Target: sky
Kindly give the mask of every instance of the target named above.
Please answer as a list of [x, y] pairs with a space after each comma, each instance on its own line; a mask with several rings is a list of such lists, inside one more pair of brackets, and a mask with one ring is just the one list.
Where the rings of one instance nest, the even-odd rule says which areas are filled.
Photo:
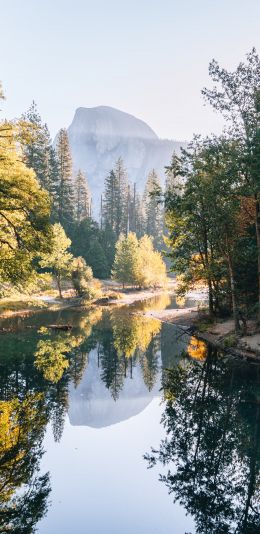
[[225, 67], [232, 71], [254, 45], [260, 53], [260, 0], [36, 0], [0, 0], [0, 75], [7, 100], [1, 106], [1, 117], [13, 118], [20, 116], [35, 99], [43, 120], [47, 122], [52, 136], [62, 127], [69, 127], [77, 107], [111, 106], [132, 114], [148, 123], [161, 138], [189, 140], [193, 133], [207, 134], [221, 132], [223, 120], [206, 105], [201, 94], [201, 88], [212, 85], [208, 72], [210, 59], [215, 58]]

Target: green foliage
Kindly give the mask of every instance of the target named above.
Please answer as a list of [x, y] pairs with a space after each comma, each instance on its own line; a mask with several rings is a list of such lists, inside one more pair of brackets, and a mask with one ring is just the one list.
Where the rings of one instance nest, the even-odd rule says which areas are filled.
[[260, 495], [260, 444], [259, 421], [259, 397], [260, 389], [259, 376], [254, 366], [228, 359], [221, 358], [217, 351], [209, 348], [208, 358], [186, 361], [165, 373], [164, 380], [165, 403], [162, 418], [165, 434], [160, 444], [155, 444], [150, 454], [144, 455], [151, 468], [155, 465], [162, 467], [160, 479], [166, 486], [174, 501], [180, 503], [192, 517], [195, 531], [200, 534], [216, 534], [255, 533], [259, 531]]
[[115, 262], [114, 260], [112, 275], [115, 280], [123, 284], [123, 285], [128, 284], [133, 286], [138, 284], [139, 259], [138, 248], [138, 241], [135, 233], [130, 232], [127, 236], [121, 234], [116, 244], [116, 249]]
[[58, 164], [59, 176], [58, 210], [58, 220], [65, 229], [68, 229], [69, 225], [73, 222], [75, 214], [75, 194], [72, 173], [72, 159], [68, 137], [66, 129], [63, 128], [59, 131], [56, 146], [56, 152]]
[[[240, 62], [235, 71], [229, 72], [220, 66], [216, 60], [211, 61], [209, 68], [210, 75], [215, 84], [214, 89], [203, 89], [203, 94], [215, 110], [219, 111], [224, 117], [231, 129], [232, 138], [239, 142], [239, 151], [236, 155], [238, 169], [238, 179], [240, 190], [240, 195], [244, 195], [250, 204], [251, 227], [254, 223], [255, 235], [251, 232], [251, 245], [248, 239], [242, 242], [250, 253], [256, 244], [256, 254], [251, 264], [247, 263], [251, 276], [255, 281], [255, 288], [258, 292], [258, 304], [260, 300], [260, 195], [260, 143], [259, 126], [260, 114], [259, 97], [260, 75], [260, 59], [254, 47], [247, 55], [245, 62]], [[244, 268], [245, 266], [246, 250], [241, 246]], [[237, 260], [235, 267], [242, 275], [242, 270]], [[244, 221], [248, 212], [248, 202], [247, 209], [243, 209]], [[240, 283], [239, 292], [246, 293], [246, 287], [242, 288]], [[256, 260], [257, 264], [258, 277], [255, 271]], [[259, 306], [258, 320], [260, 320], [260, 308]], [[248, 304], [248, 295], [244, 299]], [[247, 225], [249, 227], [249, 220]]]
[[30, 276], [39, 255], [49, 249], [50, 231], [49, 217], [50, 213], [50, 207], [49, 196], [40, 186], [33, 171], [24, 164], [18, 146], [17, 129], [13, 124], [1, 123], [0, 128], [0, 136], [1, 140], [0, 147], [0, 281], [5, 282], [11, 282], [16, 285], [27, 280]]
[[[186, 179], [181, 184], [180, 180], [172, 181], [170, 189], [166, 191], [165, 199], [166, 207], [166, 222], [169, 232], [167, 243], [170, 247], [174, 270], [181, 276], [181, 288], [185, 291], [196, 283], [207, 284], [209, 295], [209, 309], [211, 314], [223, 313], [226, 308], [233, 311], [237, 331], [239, 328], [239, 306], [247, 302], [247, 286], [241, 287], [242, 279], [241, 272], [242, 262], [250, 268], [250, 276], [256, 286], [256, 273], [252, 259], [250, 264], [248, 252], [254, 249], [255, 236], [253, 230], [252, 202], [244, 196], [243, 176], [241, 172], [240, 157], [241, 143], [231, 137], [209, 138], [204, 140], [195, 136], [187, 150], [183, 150], [178, 160], [178, 173]], [[238, 293], [238, 284], [240, 284], [240, 293]]]
[[78, 222], [87, 217], [91, 217], [91, 201], [89, 188], [87, 183], [87, 179], [83, 172], [79, 170], [76, 176], [75, 183], [75, 202], [76, 218], [77, 222]]
[[138, 269], [138, 285], [145, 288], [148, 287], [160, 287], [165, 286], [167, 282], [166, 267], [161, 255], [158, 251], [154, 250], [153, 242], [151, 237], [145, 235], [139, 240], [138, 255], [138, 260], [139, 264]]
[[147, 180], [145, 188], [143, 201], [144, 209], [144, 233], [148, 235], [153, 237], [154, 241], [154, 246], [159, 249], [162, 245], [163, 222], [162, 203], [161, 205], [162, 190], [159, 179], [154, 169], [149, 173]]
[[78, 257], [73, 260], [71, 267], [71, 273], [73, 285], [77, 295], [84, 298], [84, 300], [91, 300], [99, 295], [98, 289], [99, 287], [95, 282], [93, 278], [93, 273], [91, 267], [87, 266], [85, 261], [82, 257]]
[[231, 334], [227, 336], [223, 339], [223, 344], [225, 348], [230, 348], [236, 346], [237, 342], [237, 339], [235, 335], [233, 334]]
[[119, 158], [116, 163], [114, 169], [109, 174], [105, 181], [104, 207], [103, 208], [102, 218], [105, 226], [109, 226], [115, 234], [117, 239], [121, 233], [126, 234], [129, 223], [129, 196], [128, 179], [122, 158]]
[[78, 257], [73, 260], [71, 267], [71, 273], [73, 285], [76, 292], [78, 296], [82, 296], [84, 293], [84, 291], [93, 280], [93, 273], [91, 267], [87, 266], [85, 261], [82, 257]]
[[160, 253], [154, 250], [151, 237], [145, 235], [138, 241], [135, 233], [130, 232], [127, 236], [121, 235], [116, 245], [116, 254], [112, 272], [113, 278], [124, 285], [143, 287], [151, 287], [162, 286], [166, 284], [166, 267], [163, 261]]
[[39, 182], [44, 189], [49, 192], [51, 200], [51, 208], [52, 218], [57, 219], [58, 200], [59, 190], [59, 174], [58, 163], [55, 151], [53, 147], [48, 129], [46, 124], [43, 124], [34, 101], [28, 111], [23, 115], [22, 119], [25, 121], [29, 131], [27, 136], [22, 144], [26, 165], [34, 170]]
[[46, 510], [48, 496], [50, 492], [49, 474], [39, 475], [40, 465], [40, 459], [43, 453], [42, 447], [43, 429], [47, 422], [46, 412], [42, 393], [30, 391], [25, 394], [22, 399], [14, 396], [7, 400], [0, 400], [0, 449], [1, 467], [0, 482], [1, 486], [0, 505], [0, 532], [25, 532], [25, 524], [28, 531], [33, 532], [35, 526]]
[[71, 350], [71, 345], [70, 340], [66, 339], [58, 339], [54, 341], [50, 340], [40, 340], [38, 344], [36, 353], [35, 354], [35, 365], [37, 369], [41, 371], [45, 379], [51, 382], [55, 383], [59, 381], [63, 375], [64, 371], [68, 368], [69, 364], [68, 358], [66, 360], [65, 354]]
[[88, 265], [92, 268], [94, 276], [98, 278], [105, 278], [109, 276], [114, 258], [114, 249], [115, 237], [113, 232], [107, 227], [102, 230], [98, 226], [97, 222], [90, 218], [86, 218], [78, 223], [76, 223], [70, 228], [69, 235], [72, 241], [71, 249], [74, 256], [82, 256]]
[[52, 228], [51, 251], [43, 254], [40, 262], [41, 267], [51, 269], [56, 279], [57, 285], [59, 292], [60, 297], [62, 298], [61, 283], [64, 278], [68, 278], [71, 272], [71, 266], [73, 257], [71, 253], [68, 252], [68, 248], [70, 247], [71, 243], [70, 239], [66, 235], [65, 231], [59, 223], [55, 223]]

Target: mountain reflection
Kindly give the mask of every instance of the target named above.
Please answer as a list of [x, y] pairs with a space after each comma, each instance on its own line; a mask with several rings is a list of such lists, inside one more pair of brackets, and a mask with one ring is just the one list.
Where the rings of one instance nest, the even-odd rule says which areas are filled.
[[[25, 533], [35, 532], [37, 522], [47, 513], [50, 490], [49, 473], [40, 473], [40, 463], [43, 453], [43, 441], [47, 424], [52, 426], [54, 440], [58, 442], [62, 436], [65, 418], [68, 412], [72, 424], [87, 424], [94, 427], [107, 426], [141, 412], [159, 391], [161, 362], [160, 347], [160, 321], [128, 312], [123, 308], [104, 311], [100, 308], [94, 308], [84, 313], [42, 314], [19, 322], [18, 332], [5, 334], [1, 339], [0, 366], [0, 532]], [[72, 322], [72, 329], [68, 331], [47, 327], [56, 321], [61, 325]], [[158, 307], [168, 305], [168, 300], [156, 298]], [[142, 303], [136, 311], [144, 310], [146, 305]]]
[[166, 373], [164, 377], [164, 398], [165, 406], [162, 421], [167, 437], [162, 441], [158, 450], [154, 450], [145, 456], [151, 467], [156, 464], [161, 464], [169, 470], [160, 477], [166, 485], [174, 500], [180, 502], [194, 518], [198, 534], [231, 533], [255, 534], [260, 531], [260, 381], [259, 367], [227, 359], [212, 348], [205, 359], [204, 347], [192, 340], [187, 353], [196, 356], [194, 360], [184, 359], [181, 364]]

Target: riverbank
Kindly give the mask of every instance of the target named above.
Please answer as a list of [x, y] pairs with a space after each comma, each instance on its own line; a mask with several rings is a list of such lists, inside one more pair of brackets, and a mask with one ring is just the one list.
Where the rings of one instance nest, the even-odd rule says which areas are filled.
[[193, 308], [173, 309], [158, 311], [150, 311], [145, 313], [146, 316], [156, 318], [162, 322], [178, 325], [181, 328], [192, 333], [197, 338], [216, 346], [225, 352], [239, 357], [243, 359], [260, 363], [260, 331], [259, 327], [255, 321], [251, 320], [247, 322], [247, 336], [239, 336], [235, 334], [234, 319], [220, 320], [213, 323], [209, 321], [209, 318], [205, 312], [201, 312], [198, 308], [192, 307]]
[[81, 299], [75, 296], [71, 289], [64, 291], [64, 298], [60, 299], [56, 290], [49, 293], [30, 295], [21, 295], [14, 298], [4, 298], [0, 300], [0, 319], [4, 319], [9, 317], [30, 315], [42, 311], [53, 310], [62, 310], [66, 308], [86, 308], [92, 306], [125, 306], [133, 304], [136, 302], [141, 301], [166, 293], [173, 294], [175, 286], [175, 281], [171, 280], [166, 288], [150, 289], [144, 289], [140, 290], [128, 288], [124, 289], [117, 283], [105, 281], [102, 287], [102, 297], [96, 300], [89, 301], [83, 304]]
[[36, 295], [34, 296], [24, 296], [17, 298], [8, 298], [0, 300], [0, 319], [3, 319], [14, 316], [21, 316], [30, 315], [39, 312], [49, 310], [61, 310], [66, 308], [75, 305], [75, 299], [70, 298], [68, 299], [59, 299], [54, 296], [50, 295]]
[[[233, 354], [242, 358], [260, 362], [260, 330], [255, 321], [248, 321], [247, 328], [247, 336], [235, 336], [234, 320], [230, 319], [211, 323], [204, 308], [206, 297], [205, 289], [201, 288], [188, 294], [187, 298], [202, 305], [201, 309], [196, 306], [185, 306], [185, 302], [180, 308], [158, 310], [154, 309], [138, 312], [150, 317], [156, 318], [162, 322], [178, 325], [182, 329], [189, 332], [198, 338], [218, 347], [226, 353]], [[172, 279], [166, 288], [136, 290], [128, 288], [123, 290], [118, 284], [110, 281], [103, 282], [102, 297], [96, 300], [83, 304], [80, 299], [75, 297], [71, 290], [67, 290], [64, 294], [64, 299], [59, 299], [56, 293], [28, 296], [18, 299], [1, 299], [0, 304], [0, 320], [14, 316], [29, 316], [42, 311], [56, 311], [75, 308], [83, 310], [95, 306], [130, 306], [135, 303], [144, 301], [164, 295], [174, 296], [176, 283]]]
[[173, 294], [175, 286], [175, 280], [170, 280], [167, 288], [149, 289], [145, 289], [139, 290], [130, 288], [122, 289], [122, 286], [112, 281], [106, 281], [102, 282], [102, 296], [98, 299], [87, 302], [83, 304], [81, 299], [75, 296], [74, 292], [70, 289], [64, 291], [64, 299], [59, 299], [57, 290], [50, 293], [46, 292], [42, 294], [29, 295], [20, 295], [14, 298], [5, 298], [0, 300], [0, 319], [3, 319], [14, 316], [25, 316], [45, 310], [61, 310], [66, 308], [75, 307], [84, 309], [90, 306], [119, 306], [130, 305], [138, 301], [142, 301], [166, 293]]

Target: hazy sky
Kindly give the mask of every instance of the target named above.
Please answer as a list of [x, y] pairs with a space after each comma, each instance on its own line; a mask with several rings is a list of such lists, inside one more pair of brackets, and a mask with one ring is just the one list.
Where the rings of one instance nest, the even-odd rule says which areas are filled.
[[260, 0], [42, 0], [9, 0], [0, 0], [0, 75], [7, 99], [2, 108], [5, 116], [10, 117], [18, 116], [28, 108], [33, 99], [37, 102], [40, 113], [49, 126], [52, 136], [60, 127], [69, 125], [78, 106], [110, 105], [133, 114], [147, 122], [159, 136], [178, 139], [189, 139], [193, 132], [209, 133], [220, 131], [222, 120], [208, 108], [204, 106], [200, 91], [205, 84], [210, 85], [208, 74], [208, 62], [214, 57], [228, 68], [233, 68], [254, 45], [260, 51]]

